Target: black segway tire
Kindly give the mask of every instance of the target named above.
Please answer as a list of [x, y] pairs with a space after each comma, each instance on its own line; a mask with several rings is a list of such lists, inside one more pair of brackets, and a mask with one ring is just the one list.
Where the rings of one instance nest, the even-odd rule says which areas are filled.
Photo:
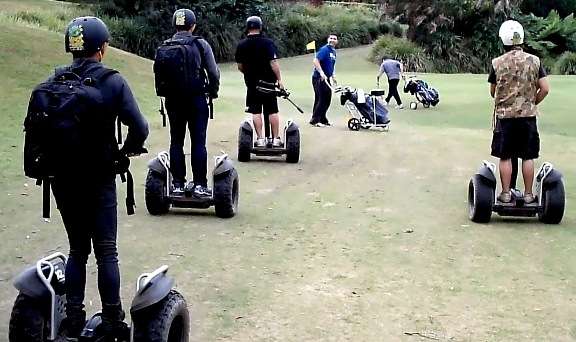
[[216, 215], [221, 218], [230, 218], [236, 215], [238, 210], [239, 190], [239, 180], [237, 170], [233, 169], [223, 175], [217, 176], [214, 180], [214, 187], [213, 191], [214, 195], [214, 203]]
[[488, 185], [480, 175], [474, 175], [470, 181], [468, 192], [469, 216], [470, 220], [477, 223], [487, 223], [491, 220], [492, 209], [494, 202], [494, 193], [495, 189]]
[[190, 317], [186, 301], [180, 293], [172, 289], [163, 300], [152, 306], [134, 314], [133, 319], [134, 337], [134, 341], [143, 342], [188, 342], [190, 329]]
[[559, 224], [562, 220], [564, 214], [565, 208], [565, 189], [564, 184], [561, 178], [557, 183], [553, 184], [550, 188], [545, 188], [543, 192], [542, 205], [543, 206], [542, 211], [539, 215], [539, 220], [544, 223], [549, 224]]
[[167, 188], [166, 180], [164, 176], [152, 170], [148, 170], [148, 174], [146, 179], [145, 188], [145, 201], [148, 212], [152, 215], [162, 215], [168, 213], [170, 206], [170, 202], [166, 194]]
[[253, 137], [251, 133], [246, 132], [241, 126], [239, 130], [238, 143], [238, 153], [237, 157], [239, 162], [249, 162], [251, 158], [251, 154], [253, 143]]
[[16, 299], [12, 311], [9, 323], [9, 342], [44, 342], [48, 339], [50, 332], [48, 320], [48, 314], [42, 307], [38, 300], [20, 293]]
[[297, 130], [291, 134], [286, 136], [286, 163], [298, 163], [300, 154], [300, 134], [299, 130]]

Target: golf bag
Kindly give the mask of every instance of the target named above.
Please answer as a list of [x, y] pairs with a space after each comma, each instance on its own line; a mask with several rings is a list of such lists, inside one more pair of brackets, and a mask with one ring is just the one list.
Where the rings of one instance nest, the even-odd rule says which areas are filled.
[[[364, 95], [360, 94], [360, 96], [364, 96], [364, 101], [361, 101], [361, 97], [359, 98], [359, 91], [349, 87], [343, 87], [340, 97], [341, 105], [345, 105], [348, 100], [353, 104], [365, 120], [366, 122], [378, 125], [390, 123], [389, 113], [385, 105], [381, 101], [366, 94]], [[374, 115], [374, 102], [375, 100], [375, 109], [376, 113]], [[376, 117], [376, 122], [374, 122], [374, 117]]]
[[439, 94], [437, 90], [431, 87], [423, 80], [414, 78], [411, 78], [406, 81], [404, 88], [404, 92], [415, 96], [417, 100], [421, 103], [426, 106], [430, 105], [435, 106], [439, 103]]

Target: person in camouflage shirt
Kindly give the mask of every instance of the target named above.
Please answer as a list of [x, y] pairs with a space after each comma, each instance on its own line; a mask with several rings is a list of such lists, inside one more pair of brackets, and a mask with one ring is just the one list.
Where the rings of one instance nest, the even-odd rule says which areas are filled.
[[522, 50], [522, 45], [524, 41], [524, 31], [522, 25], [515, 21], [509, 20], [502, 24], [499, 34], [506, 51], [503, 55], [493, 60], [491, 72], [488, 81], [491, 85], [490, 92], [495, 101], [495, 107], [494, 112], [495, 120], [492, 144], [492, 155], [500, 159], [499, 167], [502, 186], [502, 192], [498, 197], [498, 201], [506, 203], [511, 201], [510, 185], [513, 168], [512, 159], [522, 158], [522, 171], [525, 185], [524, 200], [527, 204], [534, 202], [535, 198], [532, 191], [534, 175], [534, 164], [533, 160], [539, 157], [540, 141], [537, 126], [537, 117], [539, 113], [537, 105], [543, 101], [550, 91], [546, 73], [538, 57], [527, 53]]

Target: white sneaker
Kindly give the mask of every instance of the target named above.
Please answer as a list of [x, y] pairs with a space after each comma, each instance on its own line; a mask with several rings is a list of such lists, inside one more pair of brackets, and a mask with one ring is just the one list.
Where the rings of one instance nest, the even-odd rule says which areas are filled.
[[255, 143], [255, 147], [265, 147], [266, 145], [266, 139], [262, 138], [258, 138]]
[[326, 125], [322, 123], [316, 123], [316, 125], [314, 126], [319, 127], [326, 127]]
[[395, 106], [395, 109], [401, 109], [399, 110], [404, 109], [404, 105], [403, 104]]
[[278, 137], [279, 138], [274, 138], [273, 141], [272, 146], [278, 148], [278, 147], [282, 147], [283, 145], [283, 144], [280, 138]]

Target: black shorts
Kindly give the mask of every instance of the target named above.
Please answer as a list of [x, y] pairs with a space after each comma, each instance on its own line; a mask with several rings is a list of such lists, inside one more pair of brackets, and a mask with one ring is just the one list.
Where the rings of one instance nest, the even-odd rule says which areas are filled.
[[246, 104], [246, 108], [245, 113], [258, 114], [264, 113], [262, 114], [266, 115], [275, 114], [279, 112], [278, 107], [277, 97], [273, 94], [266, 94], [259, 91], [251, 87], [247, 87]]
[[527, 118], [521, 118], [499, 119], [496, 122], [496, 126], [494, 130], [492, 144], [492, 156], [502, 159], [519, 158], [526, 160], [539, 158], [540, 142], [536, 117], [529, 117]]

